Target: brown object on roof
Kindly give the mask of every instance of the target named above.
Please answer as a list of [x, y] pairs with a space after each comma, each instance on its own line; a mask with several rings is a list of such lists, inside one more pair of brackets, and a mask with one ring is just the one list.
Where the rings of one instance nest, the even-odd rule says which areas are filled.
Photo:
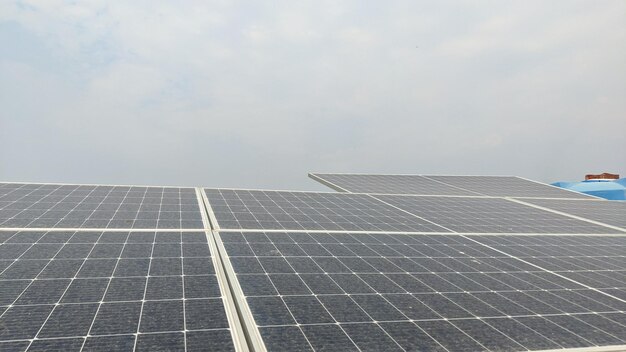
[[606, 173], [598, 174], [588, 174], [585, 176], [585, 180], [600, 179], [619, 179], [619, 175], [618, 174], [614, 174], [608, 173], [604, 172]]

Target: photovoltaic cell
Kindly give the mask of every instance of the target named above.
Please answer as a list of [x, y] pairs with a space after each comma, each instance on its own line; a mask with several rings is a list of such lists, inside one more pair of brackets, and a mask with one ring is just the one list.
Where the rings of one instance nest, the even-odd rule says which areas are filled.
[[200, 212], [194, 188], [184, 188], [69, 185], [39, 184], [24, 184], [2, 183], [0, 187], [0, 227], [9, 228], [113, 228], [160, 229], [203, 228]]
[[0, 350], [62, 350], [66, 351], [109, 350], [145, 351], [164, 350], [194, 350], [191, 346], [213, 350], [235, 350], [219, 286], [214, 270], [205, 232], [114, 232], [106, 231], [90, 232], [0, 231]]
[[524, 199], [523, 201], [543, 207], [600, 222], [610, 225], [620, 227], [626, 231], [626, 202], [620, 201], [594, 200], [565, 200], [543, 199]]
[[374, 197], [441, 226], [456, 232], [469, 233], [562, 233], [566, 234], [577, 233], [620, 233], [620, 231], [528, 206], [500, 198], [443, 197], [382, 195], [375, 195]]
[[476, 241], [505, 238], [522, 241], [529, 236], [493, 236], [421, 235], [279, 232], [220, 232], [219, 239], [223, 245], [264, 343], [269, 350], [402, 350], [466, 351], [487, 350], [528, 350], [621, 344], [626, 343], [626, 327], [619, 322], [624, 320], [624, 308], [621, 301], [515, 258]]
[[302, 192], [205, 189], [211, 207], [221, 229], [268, 229], [291, 230], [333, 230], [398, 231], [449, 232], [443, 228], [384, 204], [367, 195]]

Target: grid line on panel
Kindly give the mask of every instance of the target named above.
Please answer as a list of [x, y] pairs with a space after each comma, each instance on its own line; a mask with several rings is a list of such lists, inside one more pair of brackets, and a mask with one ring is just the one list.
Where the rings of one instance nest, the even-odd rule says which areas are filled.
[[[607, 314], [622, 318], [624, 311], [614, 307], [603, 306], [588, 295], [588, 289], [566, 280], [555, 280], [554, 275], [541, 269], [529, 273], [529, 266], [506, 254], [491, 250], [482, 244], [470, 241], [459, 235], [377, 235], [337, 233], [286, 232], [223, 232], [219, 234], [220, 249], [226, 253], [251, 313], [256, 319], [266, 344], [274, 347], [284, 343], [276, 333], [290, 331], [295, 342], [299, 337], [310, 347], [320, 343], [317, 333], [321, 331], [358, 347], [365, 339], [358, 331], [380, 332], [380, 338], [405, 349], [415, 348], [398, 333], [407, 329], [424, 337], [423, 343], [443, 344], [448, 350], [459, 350], [459, 346], [441, 340], [437, 329], [442, 328], [475, 348], [497, 349], [506, 345], [508, 349], [543, 349], [614, 344], [626, 340], [626, 336], [614, 336], [610, 333], [598, 332], [598, 337], [591, 338], [580, 331], [579, 327], [598, 328], [592, 321], [608, 321]], [[483, 268], [477, 267], [466, 275], [458, 269], [465, 256], [495, 266], [493, 273], [487, 274]], [[431, 311], [431, 318], [421, 316], [411, 317], [407, 309], [417, 303]], [[550, 326], [559, 331], [558, 339], [542, 335], [541, 325]], [[347, 321], [335, 314], [347, 312], [362, 312], [362, 318]], [[577, 295], [578, 301], [565, 307], [561, 294]], [[422, 282], [420, 288], [408, 285], [407, 277], [414, 281], [439, 278], [439, 282]], [[423, 267], [416, 272], [405, 266], [414, 265], [440, 265], [445, 270]], [[331, 302], [351, 302], [352, 308], [333, 309]], [[345, 269], [334, 271], [327, 266], [333, 261]], [[314, 321], [328, 314], [338, 320]], [[456, 289], [452, 293], [440, 288], [443, 283]], [[505, 327], [516, 323], [514, 330], [503, 330], [501, 323], [504, 319]], [[532, 335], [538, 342], [530, 343], [522, 338]], [[411, 254], [407, 251], [418, 249], [431, 253]], [[499, 348], [490, 341], [500, 336]], [[310, 312], [308, 320], [302, 321], [303, 312]], [[487, 339], [481, 331], [491, 332], [491, 339]], [[334, 287], [336, 292], [319, 291]], [[358, 269], [367, 263], [370, 269]], [[597, 305], [602, 307], [601, 311], [592, 310]], [[385, 271], [381, 265], [394, 268]], [[463, 261], [465, 267], [473, 261]], [[426, 241], [430, 246], [416, 243]], [[394, 286], [401, 291], [388, 290]], [[355, 323], [363, 328], [354, 329]], [[314, 275], [320, 276], [311, 282]], [[338, 323], [339, 327], [328, 326]]]

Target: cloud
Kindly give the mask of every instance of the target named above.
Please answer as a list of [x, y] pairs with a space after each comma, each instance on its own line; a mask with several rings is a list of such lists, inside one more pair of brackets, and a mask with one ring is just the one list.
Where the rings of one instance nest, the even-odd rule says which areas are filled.
[[626, 7], [622, 1], [589, 2], [563, 1], [550, 3], [508, 2], [483, 3], [463, 2], [366, 4], [359, 2], [283, 2], [268, 4], [193, 1], [180, 4], [163, 1], [137, 1], [122, 3], [99, 1], [66, 2], [61, 0], [5, 2], [0, 4], [0, 102], [1, 106], [0, 177], [9, 180], [170, 184], [294, 188], [317, 188], [305, 176], [307, 171], [491, 174], [515, 174], [548, 181], [579, 178], [585, 173], [599, 171], [625, 172], [625, 153], [597, 153], [596, 145], [605, 150], [625, 150], [626, 72], [626, 29], [624, 18]]

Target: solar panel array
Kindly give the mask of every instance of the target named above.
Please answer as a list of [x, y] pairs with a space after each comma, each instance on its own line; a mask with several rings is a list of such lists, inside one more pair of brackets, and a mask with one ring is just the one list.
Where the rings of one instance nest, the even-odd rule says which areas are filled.
[[0, 183], [0, 350], [126, 351], [157, 350], [204, 351], [350, 351], [518, 351], [585, 347], [626, 348], [626, 210], [621, 203], [597, 200], [523, 179], [511, 177], [483, 177], [352, 175], [317, 175], [343, 193], [209, 189], [162, 187], [66, 185]]

